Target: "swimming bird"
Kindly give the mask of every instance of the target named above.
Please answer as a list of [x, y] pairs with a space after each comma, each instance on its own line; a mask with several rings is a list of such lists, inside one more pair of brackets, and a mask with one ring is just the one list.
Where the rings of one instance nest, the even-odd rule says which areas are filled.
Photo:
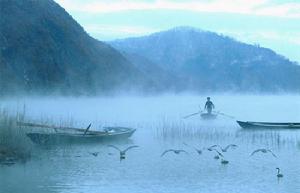
[[99, 153], [100, 152], [89, 152], [89, 154], [94, 155], [92, 156], [97, 157]]
[[202, 150], [191, 146], [184, 142], [183, 143], [183, 144], [192, 148], [200, 155], [202, 154]]
[[229, 163], [229, 161], [223, 159], [220, 161], [222, 162], [220, 163], [225, 165]]
[[180, 150], [171, 149], [164, 151], [161, 155], [161, 157], [165, 155], [166, 153], [171, 152], [175, 153], [176, 154], [180, 154], [182, 152], [187, 153], [185, 154], [189, 154], [184, 150]]
[[273, 156], [277, 158], [277, 157], [271, 150], [267, 149], [258, 149], [254, 151], [253, 151], [250, 156], [252, 156], [256, 153], [260, 152], [264, 153], [268, 153], [268, 152], [272, 154]]
[[213, 157], [215, 158], [213, 159], [219, 159], [221, 158], [217, 155]]
[[278, 178], [282, 178], [283, 176], [284, 175], [280, 173], [280, 168], [277, 167], [276, 170], [277, 168], [277, 176]]
[[228, 152], [226, 151], [230, 148], [234, 148], [238, 147], [238, 146], [234, 144], [230, 144], [228, 145], [224, 148], [223, 148], [219, 145], [214, 145], [210, 147], [212, 148], [219, 147], [220, 148], [222, 152]]
[[128, 147], [124, 150], [122, 150], [117, 147], [113, 145], [108, 145], [108, 147], [111, 147], [119, 151], [120, 153], [120, 160], [122, 160], [126, 158], [125, 156], [127, 151], [133, 148], [135, 148], [140, 147], [136, 145]]

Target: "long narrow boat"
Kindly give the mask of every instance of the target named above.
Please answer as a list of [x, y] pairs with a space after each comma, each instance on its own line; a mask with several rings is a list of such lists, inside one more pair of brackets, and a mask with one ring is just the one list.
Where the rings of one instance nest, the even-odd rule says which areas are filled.
[[[132, 136], [136, 129], [124, 127], [104, 127], [102, 131], [89, 131], [90, 125], [85, 129], [74, 128], [68, 127], [58, 127], [39, 124], [29, 123], [24, 123], [18, 122], [18, 126], [24, 126], [38, 128], [45, 128], [54, 129], [55, 132], [29, 132], [25, 134], [30, 138], [32, 142], [39, 144], [45, 144], [78, 143], [93, 143], [102, 142], [110, 140], [118, 140], [127, 139]], [[60, 132], [60, 130], [63, 131], [64, 132]]]
[[300, 123], [292, 122], [284, 122], [280, 123], [276, 122], [255, 122], [245, 121], [247, 122], [241, 121], [237, 121], [237, 122], [242, 128], [249, 129], [300, 129]]

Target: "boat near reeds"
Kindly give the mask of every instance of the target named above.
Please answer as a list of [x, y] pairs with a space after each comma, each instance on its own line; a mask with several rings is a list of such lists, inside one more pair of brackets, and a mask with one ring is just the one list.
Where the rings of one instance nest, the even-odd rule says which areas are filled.
[[132, 136], [136, 129], [125, 127], [103, 127], [102, 131], [89, 130], [91, 124], [85, 129], [66, 127], [57, 127], [38, 124], [28, 123], [19, 123], [19, 125], [33, 127], [53, 128], [54, 132], [29, 132], [25, 134], [31, 139], [31, 141], [37, 144], [50, 144], [71, 143], [69, 144], [77, 143], [81, 144], [82, 143], [99, 143], [111, 140], [122, 140], [127, 139]]
[[247, 129], [300, 129], [300, 123], [294, 122], [260, 122], [242, 121], [237, 121], [237, 122], [242, 128]]

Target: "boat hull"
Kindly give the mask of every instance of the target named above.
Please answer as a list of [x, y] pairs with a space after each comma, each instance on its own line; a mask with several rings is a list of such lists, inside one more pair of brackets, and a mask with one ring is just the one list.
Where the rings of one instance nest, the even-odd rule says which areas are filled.
[[288, 122], [284, 123], [266, 122], [253, 122], [245, 121], [247, 122], [241, 121], [237, 121], [237, 122], [242, 128], [247, 129], [300, 129], [300, 123], [290, 123]]
[[111, 133], [109, 132], [104, 132], [100, 134], [86, 134], [86, 135], [79, 133], [81, 134], [60, 133], [29, 133], [25, 134], [31, 139], [31, 141], [37, 144], [72, 144], [93, 143], [99, 143], [107, 141], [116, 140], [123, 140], [127, 139], [132, 136], [135, 131], [137, 130], [134, 129], [128, 129], [127, 131]]
[[200, 115], [202, 119], [207, 120], [212, 120], [217, 118], [217, 114], [207, 113], [203, 113]]

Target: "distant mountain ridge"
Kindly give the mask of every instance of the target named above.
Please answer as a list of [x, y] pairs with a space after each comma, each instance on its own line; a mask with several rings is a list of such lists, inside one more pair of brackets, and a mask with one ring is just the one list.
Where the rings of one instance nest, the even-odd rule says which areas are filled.
[[292, 92], [300, 92], [300, 66], [268, 49], [246, 44], [218, 34], [187, 27], [181, 27], [143, 37], [126, 39], [109, 42], [101, 42], [89, 36], [84, 30], [65, 10], [52, 0], [0, 0], [0, 95], [15, 94], [19, 93], [47, 95], [51, 94], [66, 95], [89, 95], [104, 94], [125, 91], [123, 92], [153, 93], [190, 91], [203, 92], [239, 91], [272, 92], [285, 91]]
[[107, 44], [91, 38], [84, 30], [65, 10], [52, 0], [0, 0], [0, 94], [21, 92], [28, 93], [35, 92], [43, 94], [57, 93], [64, 94], [90, 94], [101, 93], [123, 88], [127, 89], [128, 85], [133, 87], [145, 84], [150, 81], [139, 72], [125, 57], [116, 50]]
[[146, 36], [134, 38], [120, 39], [109, 43], [118, 50], [139, 55], [146, 58], [165, 70], [185, 77], [186, 87], [191, 90], [204, 91], [222, 91], [263, 92], [300, 92], [300, 66], [293, 62], [269, 49], [243, 43], [226, 36], [220, 35], [212, 32], [204, 31], [188, 27], [178, 27], [173, 29], [156, 33]]

